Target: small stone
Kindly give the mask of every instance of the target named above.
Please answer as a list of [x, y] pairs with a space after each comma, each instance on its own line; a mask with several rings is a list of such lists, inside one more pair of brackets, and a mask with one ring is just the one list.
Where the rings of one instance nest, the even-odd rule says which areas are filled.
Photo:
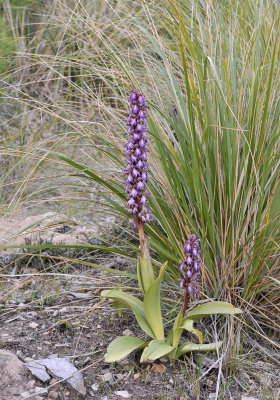
[[133, 376], [135, 380], [139, 378], [141, 375], [140, 373], [135, 373]]
[[32, 311], [27, 314], [31, 316], [34, 318], [38, 316], [38, 313], [36, 311]]
[[121, 333], [125, 336], [134, 336], [132, 331], [128, 329], [126, 329]]
[[215, 392], [211, 392], [210, 394], [209, 392], [208, 400], [213, 399], [215, 399], [216, 395], [216, 393]]
[[49, 392], [49, 398], [53, 399], [57, 399], [59, 396], [58, 392], [57, 392], [53, 390]]
[[59, 381], [57, 379], [53, 378], [52, 378], [49, 383], [50, 385], [54, 385]]
[[34, 322], [31, 322], [29, 325], [29, 326], [31, 329], [35, 329], [40, 325]]
[[116, 376], [118, 380], [123, 380], [124, 379], [126, 375], [124, 374], [115, 374], [115, 376]]
[[251, 396], [243, 396], [242, 394], [241, 400], [257, 400], [259, 399]]
[[95, 392], [98, 391], [99, 387], [100, 386], [96, 383], [91, 385], [91, 389]]
[[113, 376], [112, 373], [108, 372], [106, 373], [102, 376], [101, 377], [102, 381], [107, 382], [109, 382], [113, 380]]
[[69, 393], [68, 391], [64, 393], [66, 397], [69, 397], [70, 395], [70, 391]]
[[29, 357], [25, 357], [27, 358], [24, 358], [24, 362], [27, 363], [31, 362], [32, 360], [33, 362], [33, 358]]
[[130, 394], [126, 391], [116, 391], [115, 394], [120, 397], [126, 399], [127, 399], [131, 398], [131, 394]]
[[36, 394], [46, 395], [48, 394], [48, 390], [46, 388], [40, 387], [35, 387], [35, 390], [34, 390]]
[[55, 310], [53, 314], [54, 317], [58, 316], [59, 312], [59, 310]]
[[26, 398], [30, 397], [30, 393], [26, 391], [21, 393], [21, 397], [24, 399], [28, 399]]
[[27, 388], [30, 389], [34, 389], [36, 384], [36, 381], [34, 380], [30, 380], [27, 384]]

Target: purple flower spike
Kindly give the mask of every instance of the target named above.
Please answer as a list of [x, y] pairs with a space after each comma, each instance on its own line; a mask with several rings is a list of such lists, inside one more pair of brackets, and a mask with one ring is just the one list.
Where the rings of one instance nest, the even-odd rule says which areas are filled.
[[187, 293], [191, 295], [196, 298], [198, 292], [199, 272], [201, 267], [200, 262], [200, 257], [199, 255], [200, 251], [199, 240], [195, 234], [189, 235], [189, 240], [186, 241], [184, 245], [185, 261], [179, 261], [181, 266], [180, 267], [180, 271], [182, 276], [180, 284], [180, 288], [185, 288]]
[[137, 220], [145, 223], [150, 221], [150, 216], [146, 206], [147, 200], [145, 191], [147, 180], [147, 149], [147, 141], [146, 132], [148, 131], [146, 120], [148, 113], [145, 111], [149, 108], [145, 102], [145, 95], [135, 90], [131, 90], [129, 98], [131, 110], [127, 121], [129, 139], [126, 145], [126, 156], [127, 166], [124, 171], [126, 173], [125, 188], [126, 193], [128, 193], [127, 206], [128, 213], [133, 215], [134, 228], [137, 224]]

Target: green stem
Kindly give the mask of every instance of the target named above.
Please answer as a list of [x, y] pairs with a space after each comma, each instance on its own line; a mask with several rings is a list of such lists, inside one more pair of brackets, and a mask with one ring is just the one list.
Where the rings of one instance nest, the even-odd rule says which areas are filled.
[[142, 220], [139, 218], [137, 218], [137, 223], [139, 234], [140, 245], [140, 249], [141, 257], [144, 258], [145, 254], [146, 243], [145, 242], [144, 224]]

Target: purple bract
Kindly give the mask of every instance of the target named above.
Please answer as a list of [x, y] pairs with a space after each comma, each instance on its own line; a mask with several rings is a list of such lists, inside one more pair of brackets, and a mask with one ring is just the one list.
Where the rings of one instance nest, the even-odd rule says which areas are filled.
[[132, 90], [129, 97], [131, 110], [127, 120], [129, 140], [126, 146], [126, 156], [127, 166], [125, 169], [126, 177], [125, 186], [125, 190], [128, 195], [127, 208], [129, 214], [132, 214], [134, 222], [137, 222], [138, 217], [143, 223], [151, 221], [146, 205], [147, 199], [147, 194], [145, 190], [147, 181], [147, 146], [148, 142], [146, 137], [147, 127], [146, 119], [148, 115], [146, 111], [148, 107], [145, 102], [145, 97], [142, 93], [138, 93], [136, 90]]
[[196, 297], [199, 289], [198, 288], [199, 276], [201, 267], [200, 252], [199, 240], [195, 234], [191, 234], [188, 239], [185, 243], [184, 247], [185, 261], [180, 260], [180, 271], [183, 276], [180, 283], [180, 288], [185, 288], [188, 293]]

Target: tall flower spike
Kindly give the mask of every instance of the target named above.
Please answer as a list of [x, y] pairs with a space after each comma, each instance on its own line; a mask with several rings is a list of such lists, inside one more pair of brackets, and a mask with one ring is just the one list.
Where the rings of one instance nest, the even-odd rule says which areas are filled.
[[126, 193], [128, 193], [127, 200], [127, 210], [133, 217], [134, 226], [137, 226], [137, 220], [140, 219], [143, 223], [151, 221], [146, 205], [147, 199], [146, 200], [147, 194], [145, 191], [146, 186], [148, 169], [147, 168], [147, 146], [148, 142], [146, 137], [147, 127], [146, 119], [148, 115], [146, 111], [148, 107], [145, 102], [145, 96], [135, 90], [131, 90], [129, 98], [131, 110], [127, 121], [128, 129], [127, 133], [129, 137], [126, 147], [126, 157], [127, 165], [124, 171], [126, 175], [125, 188]]
[[180, 287], [186, 289], [186, 293], [195, 297], [197, 297], [198, 289], [199, 276], [201, 267], [200, 258], [200, 252], [199, 239], [193, 233], [185, 243], [184, 247], [185, 261], [180, 260], [180, 270], [182, 277], [180, 284]]

